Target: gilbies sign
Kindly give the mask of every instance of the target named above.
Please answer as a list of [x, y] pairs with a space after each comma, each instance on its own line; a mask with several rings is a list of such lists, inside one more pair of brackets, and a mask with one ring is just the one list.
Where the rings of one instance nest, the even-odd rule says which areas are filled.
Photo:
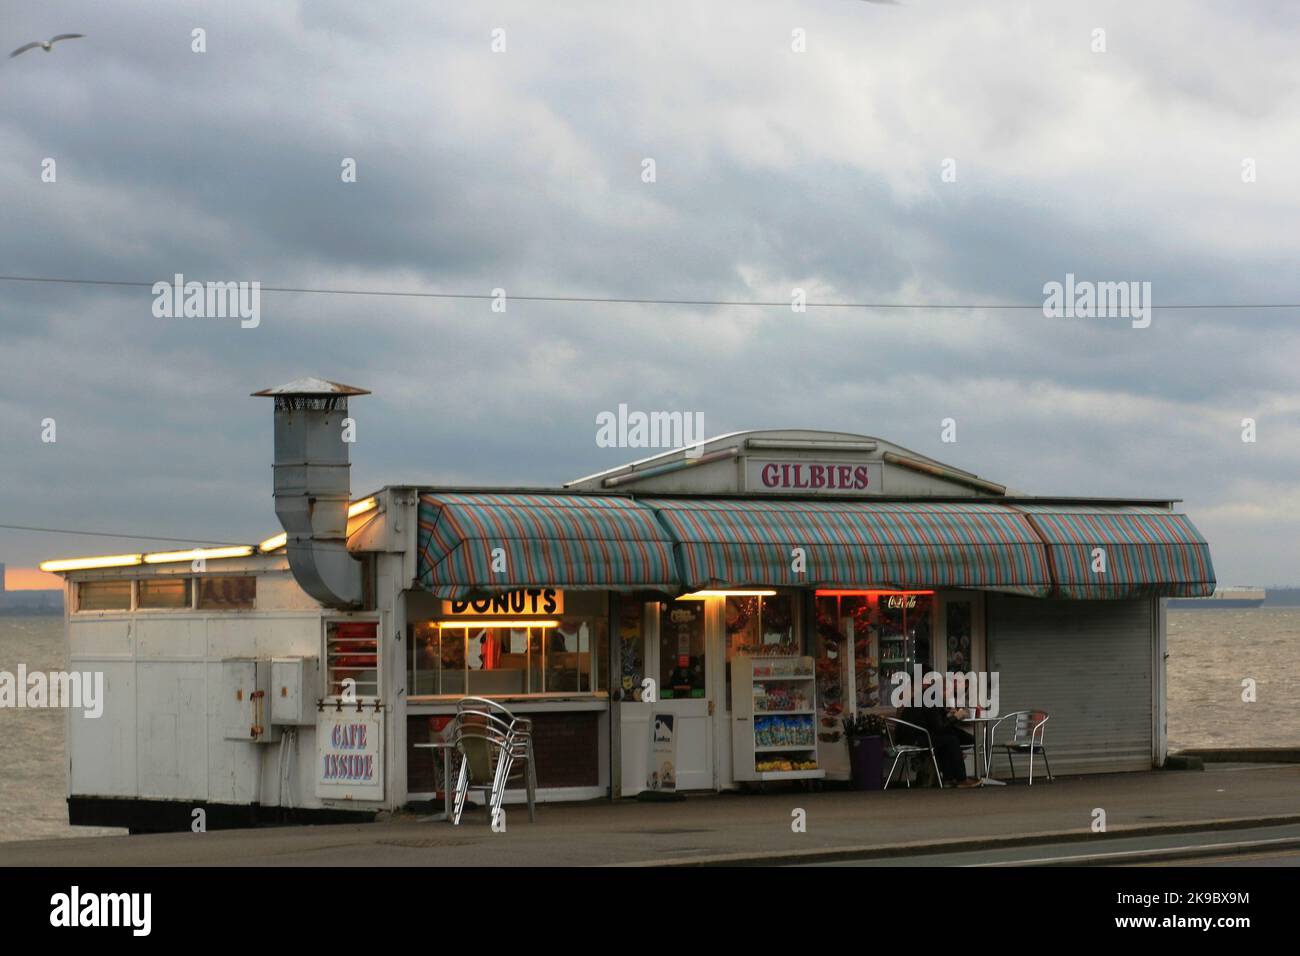
[[382, 800], [384, 796], [383, 765], [383, 713], [349, 711], [345, 704], [342, 710], [320, 712], [317, 718], [317, 796], [324, 799], [365, 800]]
[[853, 463], [834, 461], [792, 460], [764, 460], [746, 459], [746, 490], [752, 492], [777, 492], [846, 495], [882, 494], [883, 467], [879, 462]]
[[553, 588], [526, 588], [482, 599], [444, 600], [442, 604], [442, 615], [449, 618], [464, 617], [504, 617], [550, 615], [561, 615], [563, 611], [563, 591]]

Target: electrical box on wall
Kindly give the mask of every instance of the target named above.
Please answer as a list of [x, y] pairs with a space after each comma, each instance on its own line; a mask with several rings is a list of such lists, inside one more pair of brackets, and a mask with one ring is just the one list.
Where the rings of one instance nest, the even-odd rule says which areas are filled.
[[316, 699], [320, 696], [319, 659], [315, 657], [296, 657], [292, 658], [273, 658], [271, 662], [271, 725], [276, 726], [315, 726]]
[[278, 743], [281, 728], [273, 725], [271, 718], [272, 662], [266, 659], [233, 658], [222, 660], [222, 699], [220, 719], [225, 739], [257, 743]]

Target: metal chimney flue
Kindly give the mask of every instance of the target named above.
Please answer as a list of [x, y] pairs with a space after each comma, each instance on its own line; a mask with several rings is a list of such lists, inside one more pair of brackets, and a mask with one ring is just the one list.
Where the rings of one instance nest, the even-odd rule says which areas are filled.
[[365, 390], [318, 378], [306, 378], [252, 394], [274, 399], [274, 508], [286, 535], [287, 556], [294, 578], [307, 593], [326, 607], [344, 609], [360, 607], [364, 597], [362, 564], [347, 549], [348, 509], [351, 501], [349, 443], [344, 440], [344, 421], [348, 416], [348, 398], [371, 393]]

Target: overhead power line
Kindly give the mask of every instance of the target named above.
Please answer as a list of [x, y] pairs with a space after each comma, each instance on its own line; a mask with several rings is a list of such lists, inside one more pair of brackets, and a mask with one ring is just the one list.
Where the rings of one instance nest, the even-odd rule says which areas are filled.
[[[526, 301], [583, 304], [623, 304], [685, 306], [791, 308], [789, 300], [693, 299], [685, 298], [613, 297], [569, 295], [526, 295], [506, 292], [507, 301]], [[825, 308], [893, 310], [973, 311], [1043, 310], [1043, 303], [972, 303], [828, 302], [806, 301], [805, 308]], [[490, 293], [409, 291], [378, 289], [338, 289], [263, 285], [259, 286], [261, 292], [458, 300], [492, 300], [498, 297]], [[1300, 303], [1231, 303], [1150, 303], [1149, 308], [1162, 311], [1219, 310], [1261, 310], [1300, 309]], [[111, 287], [152, 288], [155, 283], [147, 281], [112, 280], [0, 275], [0, 281]]]
[[199, 536], [188, 538], [118, 533], [69, 529], [62, 529], [6, 524], [0, 524], [0, 529], [44, 533], [116, 538], [151, 541], [172, 542], [193, 545], [197, 542], [213, 545], [236, 546], [247, 546], [249, 542], [233, 542], [215, 541]]

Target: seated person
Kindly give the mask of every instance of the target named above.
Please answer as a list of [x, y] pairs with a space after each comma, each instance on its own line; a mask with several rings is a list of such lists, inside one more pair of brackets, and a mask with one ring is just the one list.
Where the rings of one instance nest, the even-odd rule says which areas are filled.
[[[898, 714], [899, 719], [924, 728], [929, 732], [941, 774], [948, 785], [967, 788], [980, 786], [979, 780], [967, 776], [961, 746], [973, 744], [973, 736], [955, 722], [962, 712], [951, 712], [940, 706], [909, 706], [901, 709]], [[918, 746], [926, 746], [927, 742], [924, 735], [907, 727], [901, 727], [895, 729], [900, 742]]]

